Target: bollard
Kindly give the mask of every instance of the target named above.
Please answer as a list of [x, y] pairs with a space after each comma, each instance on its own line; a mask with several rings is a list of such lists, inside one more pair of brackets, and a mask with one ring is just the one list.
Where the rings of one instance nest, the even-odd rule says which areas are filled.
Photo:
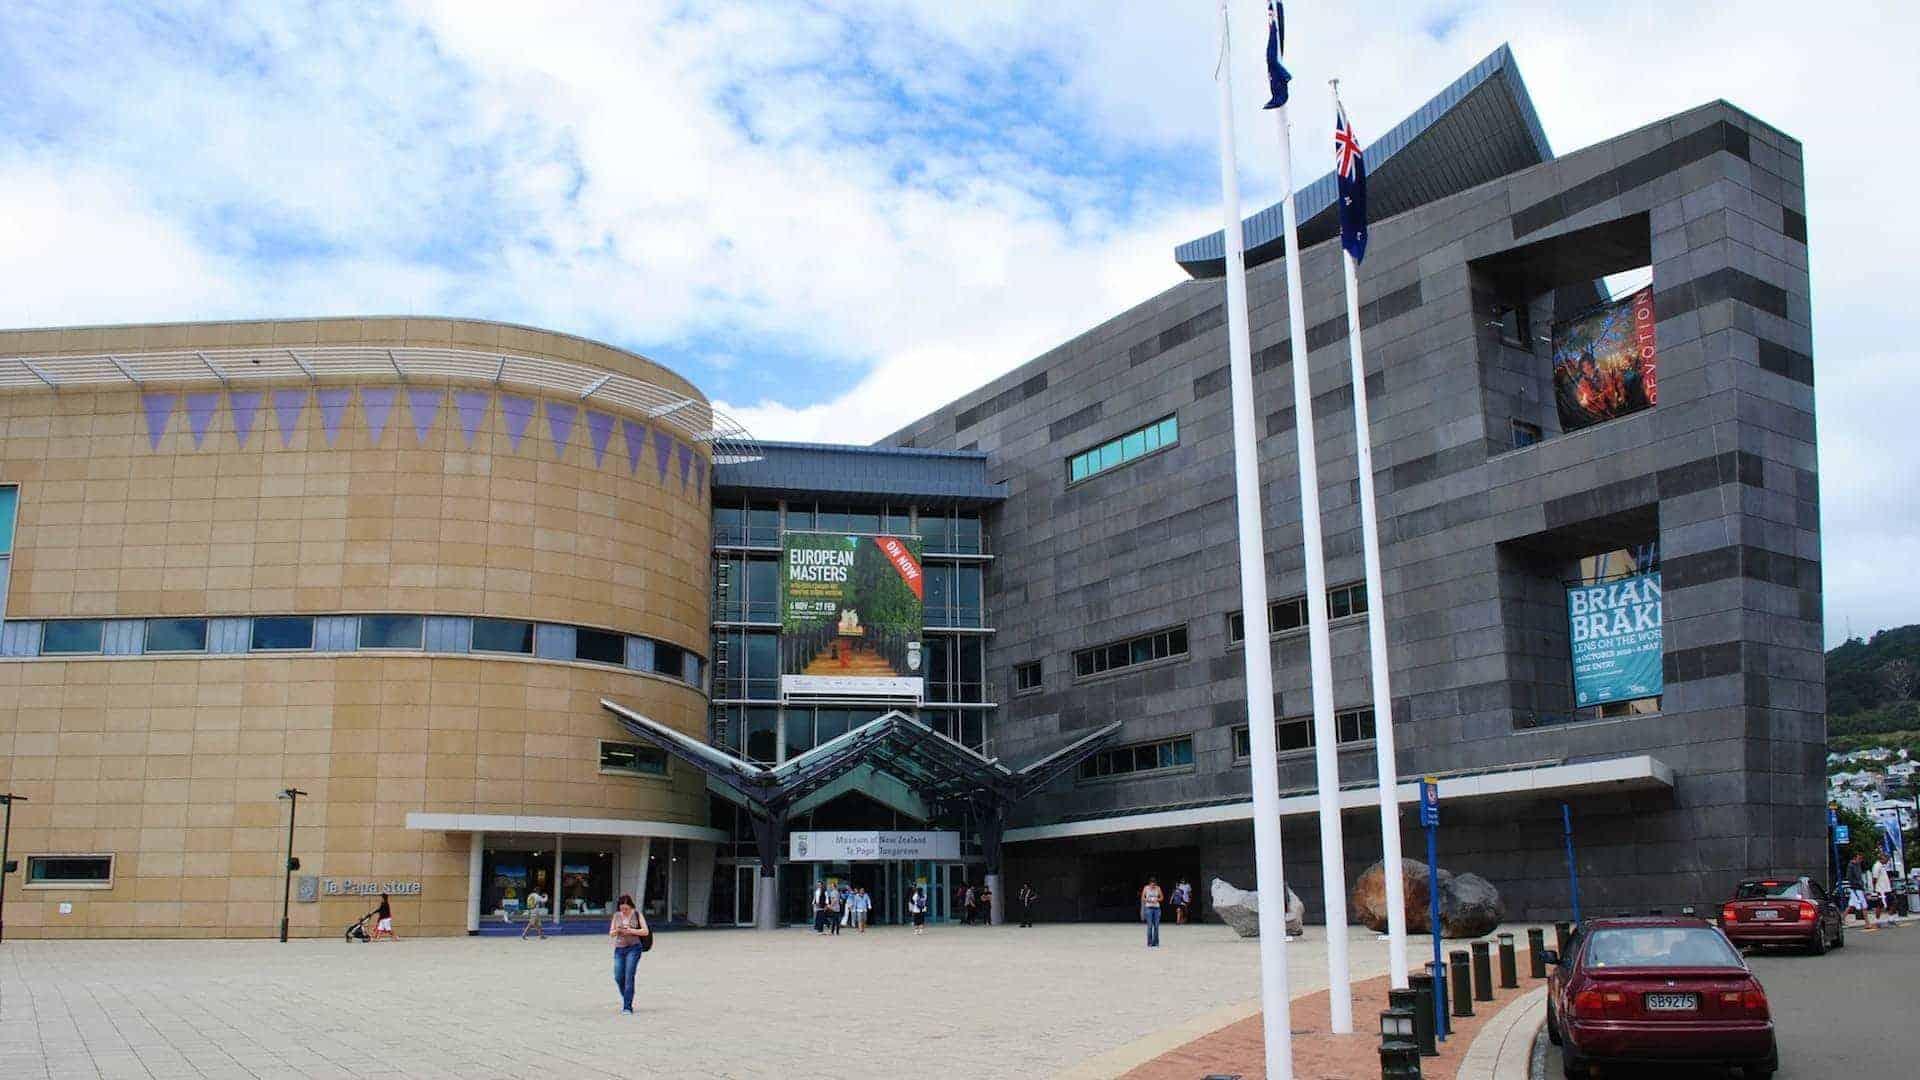
[[1530, 977], [1536, 979], [1544, 978], [1546, 974], [1544, 930], [1538, 926], [1527, 930], [1530, 955]]
[[[1430, 972], [1409, 974], [1409, 991], [1415, 999], [1416, 1041], [1423, 1056], [1435, 1056], [1437, 1052], [1434, 1006], [1434, 979]], [[1393, 994], [1400, 991], [1390, 991], [1390, 1001]]]
[[1513, 933], [1503, 932], [1497, 935], [1499, 946], [1499, 967], [1500, 979], [1499, 986], [1503, 989], [1512, 989], [1518, 987], [1516, 956]]
[[1392, 1007], [1380, 1013], [1380, 1028], [1382, 1039], [1380, 1054], [1382, 1080], [1417, 1080], [1421, 1077], [1420, 1055], [1414, 1032], [1415, 1020], [1410, 1010], [1400, 1007]]
[[1566, 922], [1555, 922], [1556, 950], [1561, 957], [1566, 957], [1571, 935], [1571, 925]]
[[1485, 941], [1476, 941], [1471, 944], [1471, 957], [1473, 992], [1473, 999], [1477, 1001], [1492, 1001], [1494, 997], [1492, 982], [1492, 972], [1489, 943]]
[[1467, 950], [1451, 950], [1449, 956], [1451, 969], [1449, 979], [1451, 984], [1453, 1015], [1457, 1017], [1470, 1017], [1474, 1015], [1469, 957]]

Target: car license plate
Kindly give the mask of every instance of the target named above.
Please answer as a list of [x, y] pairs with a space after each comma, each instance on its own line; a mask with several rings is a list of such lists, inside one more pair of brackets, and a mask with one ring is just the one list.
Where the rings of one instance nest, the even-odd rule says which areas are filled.
[[1685, 1011], [1697, 1009], [1698, 995], [1691, 993], [1650, 993], [1645, 996], [1645, 1006], [1648, 1011]]
[[1772, 909], [1760, 909], [1753, 912], [1753, 916], [1756, 921], [1778, 921], [1780, 917], [1780, 912]]

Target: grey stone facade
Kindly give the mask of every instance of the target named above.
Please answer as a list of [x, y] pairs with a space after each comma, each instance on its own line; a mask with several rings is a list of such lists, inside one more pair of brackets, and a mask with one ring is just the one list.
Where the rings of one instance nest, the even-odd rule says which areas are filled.
[[[1806, 224], [1800, 143], [1720, 101], [1374, 223], [1361, 285], [1401, 774], [1651, 754], [1676, 772], [1672, 792], [1582, 798], [1575, 808], [1584, 899], [1591, 911], [1717, 903], [1740, 875], [1821, 869], [1824, 856], [1824, 704], [1818, 495]], [[1238, 606], [1223, 282], [1199, 279], [1174, 286], [886, 439], [896, 446], [981, 449], [1010, 492], [988, 524], [997, 545], [987, 587], [997, 629], [987, 663], [1001, 708], [991, 748], [1013, 759], [1117, 717], [1129, 742], [1191, 734], [1195, 765], [1136, 779], [1057, 782], [1016, 825], [1247, 797], [1250, 769], [1234, 756], [1233, 727], [1245, 723], [1242, 647], [1227, 640], [1227, 615]], [[1657, 537], [1665, 579], [1665, 694], [1659, 714], [1564, 722], [1573, 711], [1561, 579], [1567, 559]], [[1559, 435], [1546, 347], [1502, 338], [1497, 307], [1524, 307], [1534, 328], [1594, 298], [1597, 277], [1651, 264], [1659, 360], [1658, 406], [1574, 433]], [[1329, 585], [1362, 578], [1345, 314], [1336, 243], [1323, 241], [1302, 254]], [[1276, 599], [1304, 593], [1284, 272], [1272, 261], [1248, 273], [1270, 590]], [[1516, 917], [1554, 917], [1567, 909], [1555, 800], [1460, 805], [1443, 834], [1443, 864], [1493, 879]], [[1131, 846], [1197, 847], [1204, 872], [1251, 885], [1251, 829], [1243, 825], [1010, 846], [1009, 881], [1031, 875], [1052, 898], [1082, 891], [1085, 862]], [[1188, 627], [1188, 656], [1088, 680], [1074, 677], [1074, 650], [1178, 624]], [[1068, 456], [1172, 412], [1180, 423], [1179, 445], [1070, 486]], [[1345, 618], [1332, 627], [1336, 707], [1370, 705], [1365, 620]], [[1275, 638], [1278, 716], [1310, 713], [1306, 637]], [[1287, 824], [1288, 881], [1320, 916], [1318, 851], [1311, 819]], [[1379, 853], [1377, 816], [1351, 812], [1344, 820], [1350, 879]], [[1373, 776], [1371, 743], [1340, 752], [1343, 781]], [[1283, 756], [1282, 788], [1312, 785], [1312, 756]], [[1013, 665], [1041, 661], [1040, 692], [1013, 693]], [[1545, 441], [1515, 450], [1512, 421], [1540, 425]], [[1421, 841], [1406, 815], [1408, 851]]]

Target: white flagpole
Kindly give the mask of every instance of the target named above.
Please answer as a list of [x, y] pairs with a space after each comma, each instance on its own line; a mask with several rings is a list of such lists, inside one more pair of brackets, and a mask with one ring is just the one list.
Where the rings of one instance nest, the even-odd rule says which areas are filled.
[[[1333, 1033], [1349, 1034], [1353, 1029], [1347, 930], [1345, 871], [1338, 787], [1337, 731], [1334, 718], [1329, 633], [1315, 435], [1298, 242], [1287, 105], [1274, 111], [1279, 148], [1284, 240], [1306, 586], [1314, 725], [1317, 797], [1326, 924], [1330, 1026]], [[1251, 621], [1247, 624], [1247, 652], [1262, 652], [1265, 638], [1255, 638]]]
[[[1388, 923], [1391, 987], [1402, 988], [1409, 986], [1397, 773], [1386, 618], [1386, 593], [1383, 586], [1371, 450], [1369, 404], [1367, 400], [1356, 261], [1342, 249], [1349, 328], [1351, 378], [1354, 389], [1354, 418], [1367, 599], [1372, 691], [1374, 707], [1377, 777], [1382, 843], [1382, 865]], [[1336, 80], [1331, 81], [1337, 116], [1342, 112]]]
[[1267, 647], [1268, 624], [1264, 533], [1260, 494], [1244, 249], [1236, 157], [1228, 0], [1220, 0], [1221, 46], [1216, 77], [1218, 83], [1230, 373], [1239, 558], [1247, 647], [1243, 648], [1250, 737], [1254, 831], [1266, 1075], [1272, 1080], [1290, 1080], [1293, 1076], [1286, 943], [1286, 890], [1283, 864], [1271, 658]]

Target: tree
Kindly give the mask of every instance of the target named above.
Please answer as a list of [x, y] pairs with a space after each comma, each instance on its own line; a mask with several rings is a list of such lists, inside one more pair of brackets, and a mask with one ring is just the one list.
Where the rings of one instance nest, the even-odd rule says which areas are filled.
[[1885, 662], [1880, 669], [1881, 678], [1888, 691], [1897, 702], [1913, 698], [1916, 687], [1920, 687], [1920, 664], [1909, 658], [1901, 657]]

